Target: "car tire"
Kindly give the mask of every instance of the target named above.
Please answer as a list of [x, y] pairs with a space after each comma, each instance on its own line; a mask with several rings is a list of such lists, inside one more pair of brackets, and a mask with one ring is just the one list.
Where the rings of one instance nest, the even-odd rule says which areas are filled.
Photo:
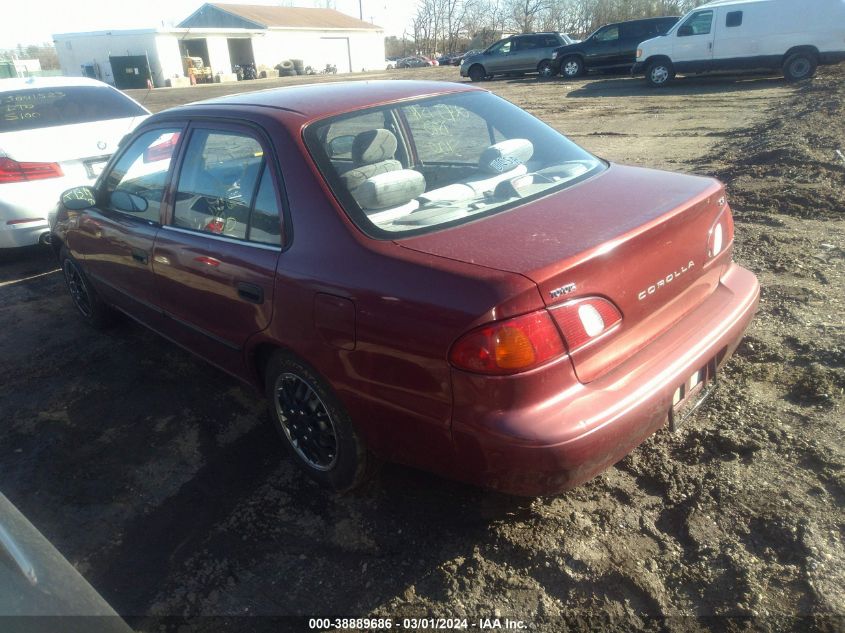
[[322, 486], [337, 492], [344, 492], [360, 486], [369, 477], [375, 462], [363, 440], [353, 427], [349, 416], [329, 385], [308, 365], [289, 353], [278, 351], [269, 359], [265, 373], [265, 390], [269, 403], [272, 422], [298, 467], [309, 477]]
[[487, 73], [481, 65], [477, 64], [469, 68], [468, 74], [469, 78], [474, 82], [478, 82], [483, 80], [487, 78]]
[[542, 60], [538, 66], [538, 70], [539, 76], [541, 80], [545, 80], [550, 79], [555, 76], [556, 73], [553, 65], [551, 61], [547, 60]]
[[62, 246], [59, 255], [59, 259], [64, 279], [74, 305], [83, 320], [95, 329], [106, 329], [115, 323], [117, 315], [115, 311], [101, 299], [82, 270], [78, 263], [70, 255], [66, 247]]
[[574, 79], [582, 76], [585, 71], [583, 60], [577, 56], [570, 56], [562, 59], [560, 74], [567, 79]]
[[663, 87], [669, 83], [675, 76], [675, 72], [671, 63], [667, 60], [658, 60], [650, 63], [646, 70], [645, 76], [647, 82], [650, 87], [657, 88]]
[[783, 65], [783, 73], [787, 81], [794, 82], [811, 78], [815, 74], [818, 63], [817, 57], [811, 52], [805, 52], [801, 51], [793, 54], [787, 57]]

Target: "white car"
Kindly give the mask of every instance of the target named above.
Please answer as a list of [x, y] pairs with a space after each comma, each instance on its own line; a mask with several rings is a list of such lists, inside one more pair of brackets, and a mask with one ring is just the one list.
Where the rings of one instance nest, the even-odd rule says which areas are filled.
[[53, 211], [62, 192], [75, 186], [93, 184], [123, 137], [149, 115], [149, 111], [132, 99], [109, 85], [92, 79], [63, 77], [0, 79], [0, 249], [32, 245], [49, 241], [48, 213]]

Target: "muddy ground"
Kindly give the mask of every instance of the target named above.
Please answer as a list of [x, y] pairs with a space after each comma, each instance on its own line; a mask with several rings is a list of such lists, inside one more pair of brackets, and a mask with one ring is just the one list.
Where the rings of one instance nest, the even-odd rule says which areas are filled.
[[[596, 153], [616, 161], [719, 176], [727, 182], [736, 218], [736, 258], [760, 277], [764, 287], [760, 314], [724, 373], [716, 396], [675, 435], [664, 429], [603, 475], [566, 495], [517, 501], [390, 464], [356, 494], [335, 497], [310, 484], [282, 455], [259, 398], [238, 383], [132, 323], [100, 335], [79, 324], [50, 255], [30, 250], [0, 264], [0, 487], [135, 628], [198, 631], [305, 628], [293, 621], [193, 616], [423, 616], [522, 619], [532, 630], [845, 630], [845, 458], [843, 430], [845, 375], [845, 161], [834, 150], [845, 150], [845, 68], [822, 70], [813, 82], [795, 87], [773, 77], [685, 78], [663, 91], [647, 91], [638, 79], [598, 77], [570, 83], [521, 78], [488, 82], [485, 86], [526, 108]], [[292, 79], [136, 93], [152, 110], [233, 90], [302, 82]], [[369, 76], [457, 80], [456, 68], [378, 72]]]

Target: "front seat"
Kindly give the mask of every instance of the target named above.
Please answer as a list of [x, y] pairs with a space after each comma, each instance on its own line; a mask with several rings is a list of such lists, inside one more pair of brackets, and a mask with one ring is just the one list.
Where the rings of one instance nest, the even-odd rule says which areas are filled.
[[364, 182], [373, 176], [402, 169], [401, 163], [393, 157], [398, 145], [395, 135], [387, 129], [375, 129], [357, 134], [354, 140], [351, 153], [352, 157], [353, 168], [340, 176], [348, 190], [352, 193]]

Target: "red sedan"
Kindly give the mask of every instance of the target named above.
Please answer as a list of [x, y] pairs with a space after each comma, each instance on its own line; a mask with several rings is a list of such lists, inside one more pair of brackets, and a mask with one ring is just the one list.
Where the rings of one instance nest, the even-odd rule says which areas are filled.
[[375, 457], [400, 462], [510, 493], [530, 495], [555, 493], [589, 479], [617, 461], [663, 425], [677, 426], [710, 388], [753, 317], [760, 292], [755, 276], [732, 262], [733, 224], [723, 185], [712, 179], [611, 164], [593, 156], [521, 109], [481, 89], [452, 83], [389, 81], [320, 84], [236, 95], [172, 109], [150, 117], [124, 142], [95, 185], [65, 192], [52, 233], [74, 305], [91, 325], [106, 326], [118, 310], [267, 393], [274, 423], [296, 462], [316, 481], [342, 491], [361, 482]]

